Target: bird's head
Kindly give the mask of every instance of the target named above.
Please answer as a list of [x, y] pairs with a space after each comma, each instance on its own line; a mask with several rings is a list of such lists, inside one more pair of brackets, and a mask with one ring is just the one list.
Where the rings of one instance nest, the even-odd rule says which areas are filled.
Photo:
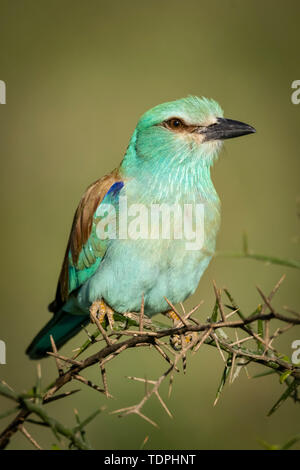
[[170, 161], [175, 166], [187, 163], [191, 160], [201, 162], [210, 167], [222, 144], [223, 140], [256, 132], [254, 128], [241, 122], [224, 118], [222, 109], [217, 102], [211, 99], [188, 96], [188, 97], [171, 102], [161, 104], [146, 112], [139, 120], [133, 137], [135, 150], [139, 163], [151, 161], [153, 163]]

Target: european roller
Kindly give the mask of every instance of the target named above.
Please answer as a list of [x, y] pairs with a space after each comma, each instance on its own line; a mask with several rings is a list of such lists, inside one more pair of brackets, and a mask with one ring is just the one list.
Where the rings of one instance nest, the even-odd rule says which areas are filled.
[[[90, 321], [90, 312], [96, 312], [100, 320], [114, 313], [139, 312], [144, 298], [144, 312], [149, 318], [158, 313], [166, 313], [172, 317], [172, 312], [166, 298], [174, 305], [187, 299], [195, 290], [215, 251], [216, 238], [220, 223], [220, 201], [211, 179], [211, 167], [216, 160], [224, 140], [256, 132], [254, 128], [242, 122], [224, 118], [222, 109], [217, 102], [211, 99], [189, 96], [183, 99], [161, 104], [146, 112], [139, 120], [120, 166], [88, 187], [81, 200], [75, 214], [68, 243], [59, 278], [55, 299], [48, 307], [53, 316], [28, 347], [27, 354], [33, 359], [43, 358], [51, 349], [50, 334], [59, 348]], [[198, 245], [191, 242], [199, 221], [201, 234]], [[173, 221], [173, 230], [165, 230], [164, 223], [170, 225]], [[152, 227], [149, 221], [152, 208], [157, 217], [151, 217]], [[186, 223], [189, 229], [179, 227], [181, 222]], [[183, 210], [177, 218], [178, 208]]]

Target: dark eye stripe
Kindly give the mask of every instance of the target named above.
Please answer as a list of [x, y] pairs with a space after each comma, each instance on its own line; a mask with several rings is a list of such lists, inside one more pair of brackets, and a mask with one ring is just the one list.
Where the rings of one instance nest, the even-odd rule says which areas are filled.
[[174, 117], [165, 121], [160, 125], [162, 125], [166, 128], [173, 131], [178, 132], [186, 131], [192, 133], [196, 131], [200, 126], [186, 124], [182, 119]]
[[177, 131], [185, 129], [188, 127], [181, 119], [174, 117], [163, 122], [164, 127], [168, 128], [169, 129]]

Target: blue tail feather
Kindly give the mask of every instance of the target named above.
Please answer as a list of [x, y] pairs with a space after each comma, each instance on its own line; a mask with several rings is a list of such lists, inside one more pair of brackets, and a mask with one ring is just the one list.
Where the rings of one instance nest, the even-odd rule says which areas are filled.
[[55, 313], [53, 317], [42, 329], [33, 340], [27, 349], [26, 354], [32, 359], [40, 359], [47, 356], [47, 352], [52, 350], [50, 335], [53, 336], [57, 348], [59, 348], [78, 332], [81, 330], [82, 326], [89, 322], [89, 315], [73, 315], [61, 310], [59, 312]]

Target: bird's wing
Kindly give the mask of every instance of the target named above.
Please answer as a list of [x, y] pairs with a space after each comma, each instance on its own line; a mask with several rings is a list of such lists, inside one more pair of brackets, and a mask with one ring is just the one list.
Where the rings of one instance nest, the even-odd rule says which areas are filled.
[[94, 274], [101, 262], [105, 254], [110, 239], [101, 240], [96, 233], [96, 226], [100, 219], [96, 215], [97, 209], [104, 200], [113, 204], [124, 184], [116, 169], [111, 173], [101, 178], [88, 187], [81, 200], [75, 213], [65, 255], [58, 283], [55, 300], [49, 306], [49, 310], [55, 313], [61, 308], [68, 298], [71, 292], [77, 289]]

